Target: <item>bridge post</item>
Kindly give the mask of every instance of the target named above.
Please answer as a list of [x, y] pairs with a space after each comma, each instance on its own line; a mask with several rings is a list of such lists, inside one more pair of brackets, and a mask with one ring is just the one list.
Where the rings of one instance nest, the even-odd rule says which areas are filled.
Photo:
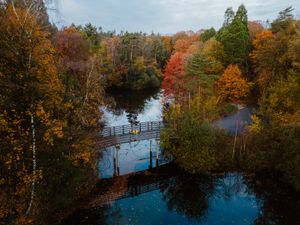
[[150, 140], [150, 163], [149, 168], [152, 169], [152, 140]]
[[115, 127], [113, 127], [113, 134], [115, 137]]
[[159, 164], [158, 166], [158, 155], [159, 147], [159, 143], [157, 139], [156, 142], [156, 166], [158, 169]]
[[113, 171], [113, 176], [115, 177], [117, 173], [116, 172], [116, 149], [114, 145], [113, 158], [113, 169], [114, 173]]
[[124, 136], [124, 124], [122, 127], [122, 133]]
[[120, 145], [116, 145], [116, 152], [117, 166], [117, 174], [119, 177], [120, 173], [120, 166], [119, 153]]

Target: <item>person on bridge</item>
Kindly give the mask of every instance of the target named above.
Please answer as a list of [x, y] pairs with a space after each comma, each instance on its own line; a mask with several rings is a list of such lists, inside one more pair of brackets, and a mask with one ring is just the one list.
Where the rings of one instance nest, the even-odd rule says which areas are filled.
[[135, 129], [133, 130], [131, 130], [130, 133], [131, 134], [137, 135], [141, 132], [139, 130]]

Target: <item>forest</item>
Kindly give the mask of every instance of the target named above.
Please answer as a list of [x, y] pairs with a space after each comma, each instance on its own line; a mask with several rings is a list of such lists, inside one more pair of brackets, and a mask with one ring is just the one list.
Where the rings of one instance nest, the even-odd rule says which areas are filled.
[[[224, 22], [220, 29], [203, 29], [198, 32], [184, 31], [169, 35], [106, 31], [91, 24], [70, 26], [59, 28], [50, 23], [46, 7], [43, 1], [24, 0], [1, 0], [0, 5], [0, 139], [1, 146], [0, 163], [0, 223], [9, 224], [38, 224], [46, 219], [51, 223], [51, 218], [71, 206], [94, 187], [96, 170], [95, 146], [100, 137], [99, 132], [105, 123], [99, 107], [107, 104], [106, 93], [108, 89], [137, 90], [162, 87], [166, 98], [172, 99], [164, 113], [164, 119], [168, 125], [161, 137], [163, 147], [174, 155], [177, 163], [189, 172], [242, 170], [247, 172], [270, 171], [280, 174], [293, 188], [300, 190], [300, 21], [295, 18], [292, 7], [285, 9], [270, 23], [248, 20], [246, 7], [242, 5], [235, 11], [231, 8], [226, 9]], [[211, 125], [213, 121], [236, 110], [234, 104], [253, 105], [258, 111], [252, 118], [253, 122], [242, 136], [229, 136], [221, 129]]]
[[[197, 40], [191, 42], [189, 38], [183, 39], [185, 44], [174, 50], [166, 66], [162, 85], [168, 95], [175, 99], [171, 105], [165, 113], [165, 118], [170, 124], [162, 135], [164, 148], [169, 150], [184, 169], [192, 173], [204, 171], [233, 171], [237, 170], [250, 172], [269, 171], [279, 174], [288, 183], [296, 189], [300, 189], [300, 154], [299, 150], [300, 142], [300, 69], [299, 65], [300, 53], [300, 21], [293, 16], [293, 8], [289, 7], [280, 12], [277, 18], [272, 22], [263, 26], [260, 22], [248, 21], [246, 8], [242, 4], [235, 13], [231, 7], [225, 11], [223, 26], [217, 31], [213, 28], [204, 31]], [[238, 104], [251, 105], [256, 109], [256, 113], [252, 116], [252, 123], [242, 135], [228, 135], [223, 129], [213, 126], [213, 121], [232, 111], [232, 103]]]

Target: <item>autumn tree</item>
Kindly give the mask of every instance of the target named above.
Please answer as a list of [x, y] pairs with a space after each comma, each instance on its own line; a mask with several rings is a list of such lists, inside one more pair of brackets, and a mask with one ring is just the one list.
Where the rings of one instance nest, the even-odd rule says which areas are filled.
[[156, 62], [160, 67], [162, 69], [164, 68], [171, 54], [172, 50], [171, 38], [166, 36], [164, 37], [163, 37], [159, 35], [150, 36], [150, 37], [153, 41], [151, 47], [150, 45], [151, 53], [152, 53], [151, 58], [154, 58], [154, 62]]
[[16, 7], [12, 4], [7, 4], [1, 13], [0, 36], [0, 55], [1, 115], [1, 142], [3, 145], [1, 149], [1, 211], [0, 216], [9, 223], [11, 218], [20, 218], [34, 214], [38, 211], [37, 206], [37, 198], [36, 189], [37, 181], [41, 179], [42, 173], [41, 167], [37, 162], [38, 156], [41, 152], [51, 149], [55, 142], [63, 137], [62, 129], [65, 125], [60, 113], [62, 108], [62, 100], [61, 96], [62, 84], [58, 76], [54, 62], [54, 50], [48, 38], [49, 34], [41, 29], [35, 16], [38, 12], [32, 11], [35, 7], [26, 9]]
[[186, 55], [184, 53], [178, 52], [174, 54], [173, 54], [170, 59], [168, 63], [164, 72], [164, 79], [162, 85], [163, 89], [164, 87], [165, 94], [170, 95], [179, 96], [184, 92], [185, 88], [184, 84], [185, 68], [185, 59]]
[[169, 57], [171, 53], [173, 48], [172, 39], [170, 36], [164, 36], [163, 35], [162, 40], [164, 44], [165, 50], [167, 53]]
[[[100, 56], [100, 70], [104, 77], [108, 88], [119, 88], [132, 89], [136, 90], [159, 86], [161, 82], [161, 75], [166, 63], [170, 56], [172, 49], [171, 37], [164, 37], [158, 34], [147, 35], [143, 33], [134, 33], [124, 32], [126, 33], [114, 34], [103, 38], [101, 42], [99, 50]], [[145, 73], [140, 74], [135, 65], [141, 58], [146, 69], [145, 68]]]
[[59, 56], [58, 59], [58, 68], [64, 84], [64, 99], [67, 105], [70, 105], [69, 110], [69, 116], [68, 120], [70, 124], [66, 130], [67, 134], [74, 135], [77, 133], [81, 133], [88, 128], [92, 130], [100, 125], [98, 122], [101, 115], [98, 109], [98, 107], [102, 104], [103, 100], [102, 96], [103, 90], [101, 78], [99, 74], [100, 62], [99, 56], [94, 52], [90, 50], [81, 33], [74, 28], [65, 28], [64, 30], [57, 33], [55, 37], [55, 44], [56, 50]]
[[279, 59], [278, 52], [277, 44], [274, 36], [272, 32], [268, 30], [265, 30], [257, 35], [253, 43], [254, 50], [251, 54], [251, 57], [254, 63], [254, 70], [257, 75], [257, 82], [262, 92], [263, 92], [270, 82], [275, 78], [275, 74], [278, 69], [279, 64], [278, 59]]
[[186, 53], [190, 46], [194, 43], [199, 40], [199, 36], [195, 34], [191, 34], [186, 37], [181, 38], [176, 41], [174, 45], [174, 52], [179, 52]]
[[248, 21], [248, 25], [249, 35], [250, 41], [253, 41], [257, 35], [263, 31], [264, 29], [264, 27], [257, 21]]
[[251, 132], [252, 138], [251, 143], [254, 147], [252, 149], [256, 154], [251, 158], [256, 168], [267, 168], [270, 170], [280, 172], [286, 180], [286, 182], [291, 184], [296, 189], [300, 189], [299, 170], [295, 169], [299, 164], [299, 152], [296, 146], [299, 144], [293, 140], [299, 140], [299, 126], [300, 122], [299, 118], [299, 71], [299, 45], [299, 32], [300, 24], [298, 20], [293, 19], [292, 13], [293, 9], [290, 7], [279, 13], [277, 19], [272, 22], [270, 30], [265, 30], [257, 34], [253, 42], [253, 51], [250, 55], [254, 65], [254, 70], [256, 77], [255, 81], [259, 87], [260, 93], [258, 102], [259, 106], [258, 115], [261, 117], [256, 117], [254, 127], [259, 128]]
[[300, 125], [300, 105], [299, 101], [300, 95], [300, 79], [299, 72], [289, 71], [287, 79], [281, 79], [276, 81], [269, 87], [267, 91], [263, 96], [260, 102], [260, 108], [263, 115], [267, 116], [269, 120], [273, 122], [281, 125], [286, 124]]
[[297, 49], [299, 49], [299, 31], [300, 25], [299, 21], [294, 20], [290, 20], [287, 26], [285, 29], [281, 30], [275, 34], [270, 30], [266, 30], [262, 32], [257, 35], [253, 42], [253, 50], [251, 54], [251, 58], [253, 62], [254, 66], [254, 70], [260, 90], [263, 93], [269, 85], [278, 80], [283, 78], [286, 79], [288, 74], [287, 71], [290, 70], [299, 70], [299, 53]]
[[206, 69], [206, 72], [209, 74], [221, 74], [224, 68], [223, 64], [224, 58], [224, 48], [222, 44], [214, 38], [210, 38], [207, 42], [206, 41], [202, 49], [201, 53], [204, 58], [206, 58], [209, 63]]
[[293, 19], [294, 18], [293, 13], [294, 10], [292, 6], [289, 7], [279, 12], [277, 19], [272, 22], [271, 24], [271, 28], [274, 33], [276, 33], [285, 29], [289, 26], [289, 24]]
[[246, 97], [247, 97], [250, 91], [250, 84], [243, 78], [240, 70], [237, 65], [229, 65], [226, 69], [221, 77], [217, 80], [215, 84], [219, 97], [223, 100], [232, 102], [236, 102], [240, 101]]
[[[5, 4], [0, 11], [0, 102], [1, 106], [0, 117], [0, 127], [1, 135], [0, 139], [3, 144], [0, 160], [1, 177], [0, 182], [1, 189], [0, 196], [0, 217], [5, 223], [28, 224], [35, 219], [40, 219], [71, 203], [71, 199], [76, 199], [78, 194], [88, 191], [94, 175], [95, 168], [93, 150], [98, 133], [100, 116], [99, 107], [102, 101], [102, 90], [101, 76], [99, 76], [99, 59], [98, 54], [90, 45], [90, 41], [74, 28], [68, 28], [57, 34], [53, 39], [55, 47], [51, 43], [48, 31], [40, 24], [38, 6], [34, 5], [34, 1], [24, 1], [29, 8], [20, 7], [12, 3]], [[64, 183], [68, 184], [63, 190], [59, 186]]]

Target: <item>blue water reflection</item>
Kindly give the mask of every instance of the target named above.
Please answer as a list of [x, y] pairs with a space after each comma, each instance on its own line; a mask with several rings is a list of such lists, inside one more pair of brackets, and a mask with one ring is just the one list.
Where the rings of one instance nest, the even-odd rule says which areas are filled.
[[[155, 139], [150, 139], [141, 141], [121, 144], [118, 150], [114, 146], [105, 149], [101, 151], [100, 159], [98, 165], [99, 178], [109, 178], [113, 177], [116, 169], [119, 165], [119, 175], [123, 175], [146, 170], [152, 167], [152, 168], [156, 167], [156, 159], [158, 156], [158, 166], [163, 165], [171, 161], [172, 157], [169, 155], [165, 154], [160, 146], [159, 141]], [[114, 158], [118, 161], [114, 164]], [[151, 149], [152, 154], [150, 154], [150, 145]]]
[[162, 224], [195, 225], [203, 224], [212, 225], [230, 225], [253, 224], [260, 214], [261, 203], [257, 199], [254, 193], [249, 190], [244, 180], [243, 176], [237, 173], [230, 173], [223, 176], [195, 175], [184, 174], [158, 181], [159, 184], [156, 189], [148, 191], [141, 191], [146, 189], [139, 186], [140, 193], [136, 196], [128, 196], [122, 199], [116, 200], [109, 204], [103, 206], [95, 207], [77, 212], [74, 216], [66, 220], [67, 224], [105, 224], [110, 225], [117, 224], [124, 225], [128, 224], [133, 225], [153, 225]]

